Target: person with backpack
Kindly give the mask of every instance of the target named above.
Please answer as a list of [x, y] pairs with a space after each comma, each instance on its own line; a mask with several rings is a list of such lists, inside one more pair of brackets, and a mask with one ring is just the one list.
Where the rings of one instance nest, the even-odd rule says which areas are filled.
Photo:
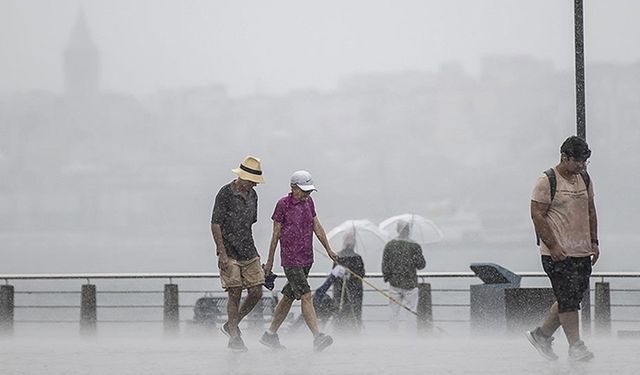
[[544, 358], [555, 361], [558, 357], [552, 349], [553, 334], [561, 326], [569, 344], [569, 359], [573, 361], [588, 361], [594, 357], [580, 338], [578, 312], [584, 293], [588, 290], [590, 274], [600, 255], [597, 226], [597, 217], [594, 202], [593, 184], [585, 168], [592, 153], [585, 140], [576, 136], [571, 136], [564, 141], [560, 149], [560, 163], [539, 177], [533, 190], [530, 207], [532, 220], [537, 234], [543, 269], [549, 277], [556, 299], [542, 325], [526, 333], [527, 338]]

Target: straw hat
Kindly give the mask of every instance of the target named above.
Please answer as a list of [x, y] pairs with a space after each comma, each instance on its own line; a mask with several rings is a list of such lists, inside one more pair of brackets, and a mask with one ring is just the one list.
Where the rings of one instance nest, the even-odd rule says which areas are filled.
[[262, 172], [260, 159], [252, 156], [247, 156], [238, 168], [232, 169], [232, 172], [236, 174], [239, 178], [257, 183], [263, 183], [265, 182], [262, 176]]

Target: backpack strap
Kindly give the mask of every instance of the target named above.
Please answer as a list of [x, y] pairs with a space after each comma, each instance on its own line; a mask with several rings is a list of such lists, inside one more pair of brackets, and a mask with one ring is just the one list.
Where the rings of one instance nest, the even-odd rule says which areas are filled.
[[555, 172], [552, 167], [547, 170], [543, 173], [548, 177], [550, 185], [550, 193], [551, 201], [553, 201], [556, 191], [557, 185], [557, 181], [556, 177]]
[[[555, 172], [552, 167], [547, 170], [543, 173], [548, 177], [550, 185], [550, 191], [551, 201], [553, 201], [556, 192], [557, 186], [557, 181], [556, 177]], [[590, 184], [590, 177], [587, 171], [583, 170], [580, 174], [582, 177], [588, 191]], [[538, 234], [536, 232], [536, 243], [539, 247], [540, 243], [540, 239]]]
[[586, 188], [588, 189], [590, 185], [590, 177], [587, 171], [585, 170], [584, 170], [580, 173], [582, 177], [584, 182], [585, 182]]
[[[549, 181], [550, 187], [550, 193], [551, 201], [553, 201], [556, 191], [557, 185], [557, 181], [556, 177], [555, 172], [552, 168], [548, 168], [550, 169], [544, 171], [544, 173], [547, 177]], [[539, 247], [540, 243], [540, 238], [537, 232], [536, 233], [536, 243]], [[587, 181], [586, 179], [585, 182]]]

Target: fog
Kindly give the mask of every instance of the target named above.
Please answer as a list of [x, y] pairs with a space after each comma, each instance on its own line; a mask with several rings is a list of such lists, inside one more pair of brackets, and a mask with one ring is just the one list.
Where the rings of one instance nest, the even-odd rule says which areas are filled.
[[[519, 272], [541, 270], [528, 210], [532, 185], [541, 172], [558, 162], [560, 142], [576, 131], [573, 61], [573, 2], [508, 0], [303, 2], [299, 1], [4, 1], [0, 8], [0, 273], [79, 272], [216, 272], [216, 263], [209, 226], [213, 198], [220, 187], [234, 178], [232, 171], [247, 154], [261, 157], [267, 184], [258, 186], [259, 216], [253, 230], [260, 253], [266, 257], [275, 202], [289, 191], [288, 179], [292, 171], [305, 168], [313, 174], [318, 191], [313, 195], [320, 220], [327, 231], [348, 219], [368, 219], [376, 223], [396, 214], [416, 213], [435, 221], [446, 235], [442, 242], [425, 249], [428, 270], [461, 271], [474, 261], [493, 261]], [[596, 270], [637, 271], [640, 260], [633, 255], [638, 238], [636, 224], [640, 206], [635, 192], [639, 173], [640, 48], [636, 48], [640, 25], [632, 19], [640, 10], [635, 0], [585, 1], [585, 29], [587, 138], [594, 152], [589, 167], [596, 194], [602, 255]]]
[[137, 338], [89, 340], [51, 338], [35, 340], [27, 339], [13, 339], [9, 347], [0, 352], [3, 368], [12, 373], [26, 373], [34, 375], [57, 373], [126, 374], [249, 374], [263, 373], [300, 374], [387, 374], [392, 371], [396, 374], [434, 373], [449, 374], [546, 374], [616, 374], [625, 375], [638, 373], [634, 360], [635, 348], [630, 341], [607, 339], [597, 340], [590, 346], [596, 353], [596, 358], [588, 363], [571, 363], [566, 360], [566, 344], [559, 342], [556, 348], [561, 360], [549, 362], [538, 356], [526, 340], [518, 338], [482, 339], [452, 338], [419, 338], [399, 335], [382, 337], [368, 334], [355, 338], [339, 337], [332, 346], [322, 353], [313, 353], [308, 335], [287, 336], [282, 339], [288, 350], [274, 351], [261, 346], [258, 342], [258, 336], [250, 335], [245, 340], [250, 350], [246, 353], [235, 353], [222, 349], [226, 343], [225, 337], [220, 334], [209, 337], [186, 337], [179, 340], [153, 340]]

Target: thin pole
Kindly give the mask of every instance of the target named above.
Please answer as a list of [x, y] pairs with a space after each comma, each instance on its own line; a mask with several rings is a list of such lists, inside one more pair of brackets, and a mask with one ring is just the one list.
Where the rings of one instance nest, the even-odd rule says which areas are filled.
[[576, 135], [586, 140], [586, 121], [585, 98], [585, 80], [584, 57], [584, 33], [583, 4], [583, 0], [574, 0], [574, 23], [575, 31], [574, 35], [575, 39], [575, 77], [576, 91], [576, 122], [577, 128]]

